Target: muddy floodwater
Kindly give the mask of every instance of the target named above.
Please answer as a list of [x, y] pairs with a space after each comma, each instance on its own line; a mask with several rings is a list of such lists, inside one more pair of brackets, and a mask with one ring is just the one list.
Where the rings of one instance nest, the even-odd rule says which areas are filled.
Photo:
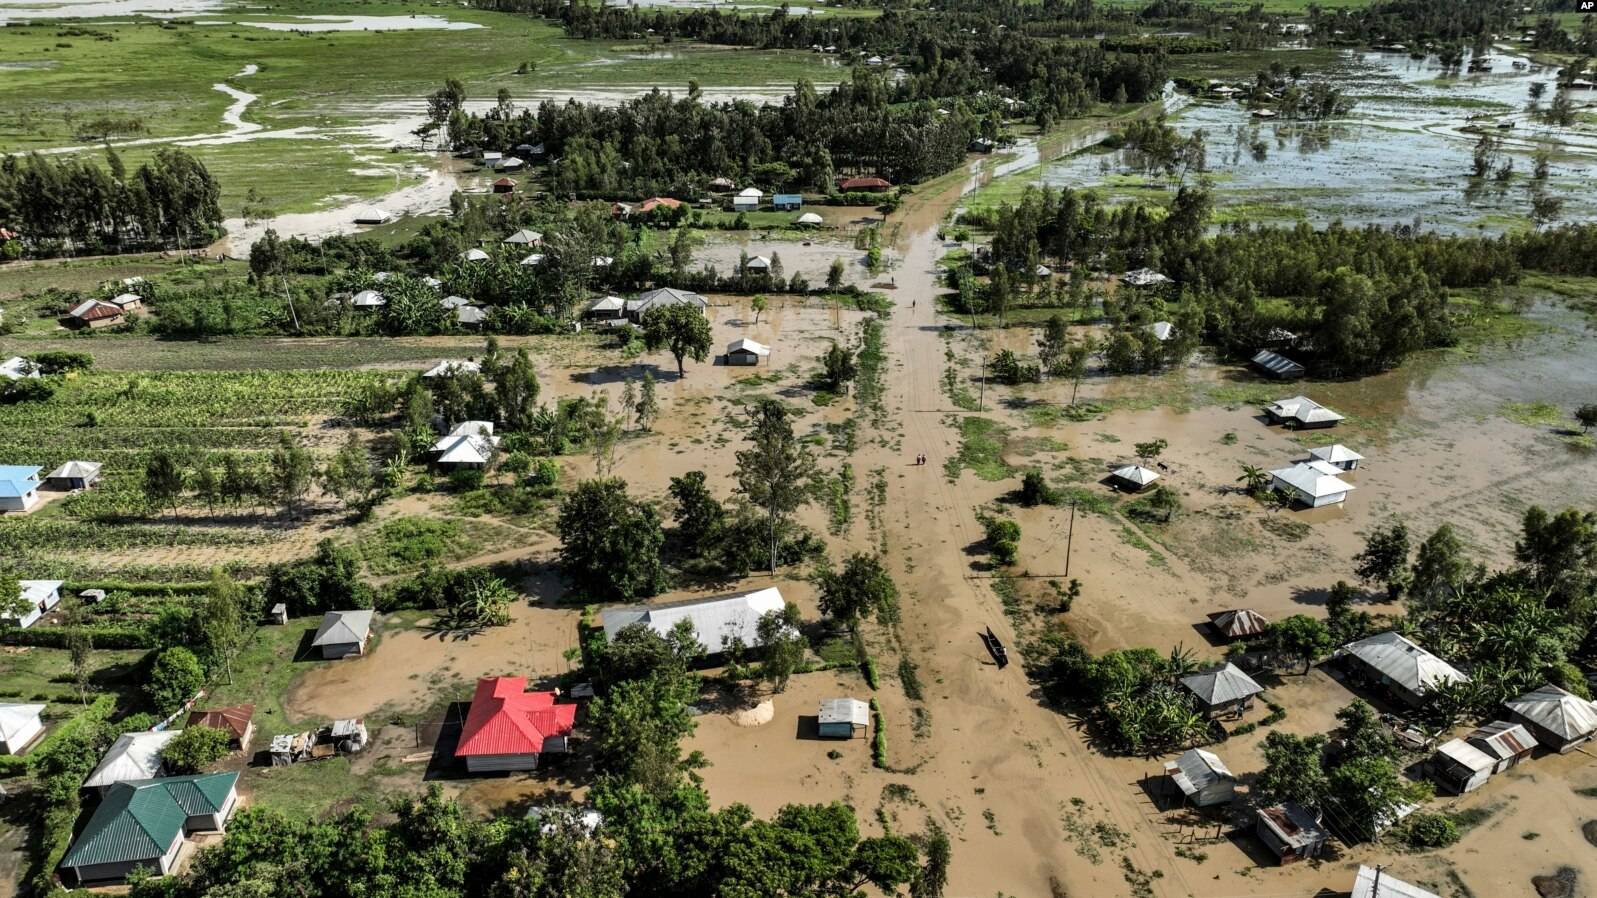
[[[1527, 110], [1531, 83], [1544, 83], [1550, 100], [1557, 72], [1510, 53], [1494, 52], [1491, 72], [1445, 73], [1434, 57], [1418, 61], [1402, 53], [1347, 51], [1329, 70], [1311, 72], [1305, 80], [1326, 79], [1357, 101], [1350, 115], [1324, 123], [1256, 119], [1243, 103], [1202, 99], [1189, 103], [1171, 121], [1185, 135], [1201, 130], [1207, 137], [1207, 169], [1215, 187], [1217, 204], [1245, 220], [1409, 224], [1450, 232], [1514, 229], [1528, 224], [1532, 152], [1542, 145], [1554, 153], [1547, 190], [1564, 199], [1563, 220], [1585, 220], [1597, 214], [1592, 161], [1597, 155], [1597, 134], [1583, 127], [1561, 128], [1537, 122]], [[1161, 176], [1129, 177], [1122, 155], [1089, 150], [1047, 165], [1039, 181], [1058, 186], [1104, 185], [1113, 193], [1147, 196], [1169, 189]], [[1504, 160], [1512, 160], [1515, 175], [1504, 183], [1489, 177], [1471, 188], [1469, 176], [1474, 148], [1483, 132], [1502, 140]], [[1591, 91], [1576, 91], [1571, 96], [1578, 107], [1595, 99]], [[1292, 51], [1280, 53], [1282, 64], [1292, 66]]]

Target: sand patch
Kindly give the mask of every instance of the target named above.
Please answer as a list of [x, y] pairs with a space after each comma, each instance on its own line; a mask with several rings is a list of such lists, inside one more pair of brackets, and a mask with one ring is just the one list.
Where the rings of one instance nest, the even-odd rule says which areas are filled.
[[750, 708], [744, 708], [733, 711], [729, 716], [733, 724], [740, 727], [755, 727], [765, 725], [774, 719], [774, 704], [769, 698]]

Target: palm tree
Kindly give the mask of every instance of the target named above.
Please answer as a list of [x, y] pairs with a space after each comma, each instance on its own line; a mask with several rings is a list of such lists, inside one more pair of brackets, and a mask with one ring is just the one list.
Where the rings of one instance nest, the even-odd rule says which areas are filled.
[[1263, 490], [1269, 481], [1269, 476], [1263, 469], [1251, 464], [1243, 464], [1242, 469], [1242, 476], [1238, 478], [1238, 482], [1244, 483], [1246, 493], [1255, 494]]

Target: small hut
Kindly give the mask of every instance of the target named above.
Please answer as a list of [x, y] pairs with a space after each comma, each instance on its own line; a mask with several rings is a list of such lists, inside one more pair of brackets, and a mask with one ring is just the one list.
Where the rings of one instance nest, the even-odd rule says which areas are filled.
[[1132, 464], [1114, 469], [1110, 475], [1111, 483], [1117, 488], [1136, 493], [1148, 488], [1162, 476], [1151, 469], [1138, 465]]
[[1265, 617], [1252, 609], [1233, 609], [1209, 613], [1210, 628], [1226, 642], [1261, 635], [1265, 632], [1269, 624]]
[[334, 611], [326, 613], [312, 641], [312, 647], [319, 649], [324, 660], [363, 655], [369, 637], [373, 611], [367, 610]]
[[1358, 469], [1360, 462], [1365, 459], [1361, 454], [1339, 443], [1311, 449], [1309, 453], [1312, 459], [1331, 465], [1343, 471], [1353, 471]]
[[1491, 776], [1495, 765], [1493, 759], [1479, 749], [1463, 740], [1455, 738], [1439, 746], [1429, 762], [1430, 772], [1439, 784], [1459, 795], [1473, 791], [1483, 785]]
[[868, 729], [870, 717], [869, 707], [866, 702], [852, 698], [834, 698], [821, 701], [818, 718], [818, 735], [823, 738], [852, 739], [857, 732], [862, 733]]
[[1180, 682], [1195, 698], [1200, 707], [1211, 717], [1234, 715], [1239, 716], [1251, 706], [1253, 698], [1263, 692], [1264, 688], [1236, 666], [1228, 662], [1221, 667], [1181, 678]]
[[1165, 765], [1165, 774], [1185, 798], [1186, 803], [1199, 808], [1230, 803], [1233, 799], [1237, 778], [1215, 754], [1193, 747]]
[[725, 356], [727, 366], [756, 366], [760, 363], [761, 359], [769, 356], [771, 351], [769, 347], [748, 338], [741, 338], [728, 345]]
[[1467, 735], [1464, 740], [1494, 759], [1492, 773], [1499, 773], [1516, 765], [1521, 761], [1531, 756], [1538, 744], [1536, 740], [1523, 725], [1507, 721], [1498, 720], [1482, 726]]
[[1320, 856], [1329, 837], [1318, 815], [1295, 803], [1287, 803], [1259, 809], [1256, 813], [1255, 833], [1270, 851], [1284, 864]]

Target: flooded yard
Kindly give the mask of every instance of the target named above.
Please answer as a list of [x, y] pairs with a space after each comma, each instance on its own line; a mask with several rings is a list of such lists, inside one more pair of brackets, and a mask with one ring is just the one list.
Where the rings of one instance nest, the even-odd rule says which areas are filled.
[[[1591, 159], [1597, 155], [1597, 135], [1585, 127], [1561, 128], [1537, 122], [1526, 110], [1531, 83], [1544, 83], [1549, 95], [1557, 72], [1511, 54], [1496, 53], [1492, 72], [1445, 73], [1435, 59], [1415, 60], [1402, 53], [1346, 51], [1329, 71], [1308, 74], [1308, 82], [1324, 77], [1357, 101], [1349, 116], [1320, 123], [1258, 119], [1242, 103], [1199, 98], [1174, 115], [1172, 124], [1185, 135], [1202, 130], [1207, 139], [1207, 166], [1221, 214], [1245, 221], [1306, 221], [1319, 226], [1337, 219], [1350, 224], [1415, 224], [1440, 231], [1500, 230], [1529, 226], [1531, 154], [1543, 145], [1553, 153], [1547, 190], [1564, 199], [1563, 219], [1580, 220], [1597, 215], [1597, 198], [1591, 190]], [[1089, 150], [1045, 166], [1039, 182], [1059, 186], [1099, 185], [1118, 197], [1167, 196], [1169, 188], [1163, 177], [1130, 175], [1120, 155]], [[1483, 132], [1498, 137], [1517, 174], [1505, 183], [1489, 178], [1472, 187], [1469, 177], [1475, 145]], [[1573, 93], [1577, 106], [1591, 101], [1590, 91]], [[1291, 52], [1285, 52], [1281, 62], [1291, 66]]]

